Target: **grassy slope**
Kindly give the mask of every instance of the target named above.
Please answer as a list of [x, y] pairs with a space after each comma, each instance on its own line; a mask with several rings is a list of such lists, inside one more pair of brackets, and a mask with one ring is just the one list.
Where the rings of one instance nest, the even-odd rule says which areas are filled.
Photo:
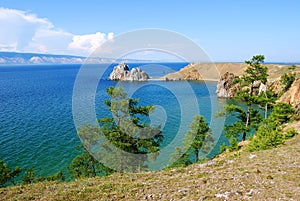
[[261, 200], [300, 200], [300, 134], [281, 147], [271, 150], [249, 153], [242, 151], [238, 153], [227, 153], [204, 164], [195, 164], [186, 168], [155, 172], [132, 174], [123, 174], [119, 173], [103, 178], [94, 178], [78, 180], [73, 182], [65, 183], [45, 182], [24, 186], [11, 187], [0, 189], [0, 200], [101, 200], [168, 200], [172, 199], [177, 200], [225, 200], [226, 196], [229, 200], [242, 200], [246, 199]]

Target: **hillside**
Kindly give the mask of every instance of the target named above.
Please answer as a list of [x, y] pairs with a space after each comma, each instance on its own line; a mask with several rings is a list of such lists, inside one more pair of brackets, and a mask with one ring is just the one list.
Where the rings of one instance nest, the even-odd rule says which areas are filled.
[[153, 62], [148, 60], [124, 59], [117, 59], [117, 60], [110, 58], [88, 57], [77, 56], [67, 55], [61, 55], [45, 54], [29, 53], [7, 52], [0, 52], [0, 65], [15, 65], [42, 64], [78, 64], [89, 63], [93, 64], [106, 63], [110, 63], [117, 62], [115, 63], [124, 62], [128, 63], [141, 62]]
[[249, 200], [300, 200], [300, 135], [298, 135], [285, 144], [275, 149], [250, 153], [243, 151], [236, 153], [227, 153], [203, 164], [196, 164], [183, 168], [153, 172], [133, 174], [127, 174], [117, 173], [104, 178], [94, 178], [78, 180], [73, 182], [65, 183], [46, 182], [24, 186], [11, 187], [0, 189], [0, 199], [3, 200]]
[[[179, 79], [188, 80], [219, 80], [220, 76], [226, 73], [226, 72], [233, 73], [238, 76], [242, 74], [246, 68], [246, 64], [242, 63], [193, 63], [183, 68], [179, 71], [165, 76], [160, 79], [167, 80], [181, 80]], [[268, 68], [269, 78], [273, 80], [279, 77], [283, 74], [287, 72], [295, 72], [300, 74], [300, 67], [299, 65], [292, 69], [289, 65], [273, 64], [265, 64]]]

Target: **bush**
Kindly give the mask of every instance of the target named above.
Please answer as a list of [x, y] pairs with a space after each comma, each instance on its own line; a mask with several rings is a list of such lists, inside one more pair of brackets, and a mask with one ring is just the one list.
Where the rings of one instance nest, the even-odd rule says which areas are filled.
[[227, 146], [224, 144], [223, 143], [220, 147], [220, 153], [222, 153], [226, 151], [227, 150]]
[[286, 73], [282, 75], [281, 78], [281, 83], [284, 84], [285, 88], [284, 86], [284, 91], [287, 91], [291, 86], [295, 80], [296, 76], [295, 73]]
[[287, 130], [284, 136], [285, 139], [289, 139], [297, 135], [298, 133], [294, 128], [291, 128], [287, 129]]
[[272, 113], [269, 118], [265, 120], [265, 121], [259, 128], [253, 139], [251, 139], [246, 149], [249, 151], [259, 150], [263, 150], [272, 148], [284, 143], [285, 140], [290, 138], [296, 135], [298, 133], [293, 129], [288, 129], [286, 133], [284, 133], [282, 129], [283, 129], [285, 123], [290, 122], [295, 111], [294, 110], [290, 104], [282, 103], [277, 103], [274, 107]]
[[267, 124], [260, 126], [254, 138], [252, 138], [252, 139], [246, 148], [247, 150], [251, 152], [257, 150], [264, 150], [269, 149], [273, 147], [276, 147], [284, 142], [284, 136], [282, 133], [281, 129], [275, 128], [273, 124], [269, 123], [269, 125], [267, 122]]
[[11, 170], [7, 164], [3, 161], [0, 158], [0, 187], [4, 187], [8, 182], [12, 182], [10, 183], [15, 184], [14, 181], [15, 177], [16, 177], [20, 174], [21, 170], [21, 168], [19, 167], [17, 167], [13, 170]]
[[238, 142], [237, 138], [233, 137], [231, 137], [229, 141], [230, 145], [228, 148], [230, 152], [236, 151], [240, 148], [238, 146]]

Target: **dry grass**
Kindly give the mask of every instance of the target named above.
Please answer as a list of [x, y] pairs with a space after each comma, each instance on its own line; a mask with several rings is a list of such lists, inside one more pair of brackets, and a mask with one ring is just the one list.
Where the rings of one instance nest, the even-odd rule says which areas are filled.
[[[214, 80], [218, 81], [221, 76], [227, 72], [233, 73], [238, 76], [242, 75], [247, 65], [243, 63], [194, 63], [189, 65], [177, 72], [169, 74], [160, 79], [166, 80], [166, 78], [169, 80], [177, 80], [181, 79], [192, 80]], [[287, 65], [271, 64], [265, 64], [268, 68], [269, 78], [270, 80], [274, 80], [278, 78], [285, 73], [294, 72], [296, 73], [298, 78], [300, 75], [300, 66], [298, 65], [294, 68], [290, 68], [292, 67]]]
[[94, 178], [78, 180], [73, 182], [66, 183], [44, 182], [30, 185], [5, 188], [0, 189], [0, 200], [249, 200], [300, 200], [300, 134], [284, 145], [276, 149], [251, 153], [243, 151], [236, 153], [227, 153], [216, 158], [204, 164], [195, 164], [186, 168], [182, 168], [162, 171], [133, 174], [125, 174], [117, 173], [104, 178]]

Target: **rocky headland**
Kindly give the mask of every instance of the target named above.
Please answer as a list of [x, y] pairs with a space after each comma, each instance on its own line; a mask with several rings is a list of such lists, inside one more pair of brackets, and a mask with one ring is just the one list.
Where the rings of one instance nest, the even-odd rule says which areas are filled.
[[110, 80], [129, 81], [147, 81], [149, 78], [148, 74], [144, 71], [143, 71], [139, 68], [133, 68], [130, 70], [128, 65], [124, 63], [122, 63], [118, 65], [114, 67], [114, 68], [108, 79]]
[[[277, 74], [270, 74], [273, 78], [269, 79], [266, 85], [262, 84], [264, 83], [256, 82], [254, 84], [254, 94], [258, 95], [262, 92], [266, 91], [267, 89], [272, 91], [275, 97], [276, 96], [280, 98], [276, 101], [291, 104], [298, 112], [300, 109], [300, 78], [296, 78], [296, 79], [291, 86], [287, 91], [284, 91], [285, 86], [284, 85], [281, 81], [280, 77], [283, 73], [279, 73]], [[234, 82], [234, 80], [240, 76], [236, 76], [238, 75], [231, 73], [227, 72], [222, 75], [217, 84], [217, 88], [216, 92], [218, 97], [225, 98], [231, 98], [235, 96], [236, 92], [240, 89], [239, 85]], [[276, 78], [275, 79], [276, 76], [280, 76]]]

